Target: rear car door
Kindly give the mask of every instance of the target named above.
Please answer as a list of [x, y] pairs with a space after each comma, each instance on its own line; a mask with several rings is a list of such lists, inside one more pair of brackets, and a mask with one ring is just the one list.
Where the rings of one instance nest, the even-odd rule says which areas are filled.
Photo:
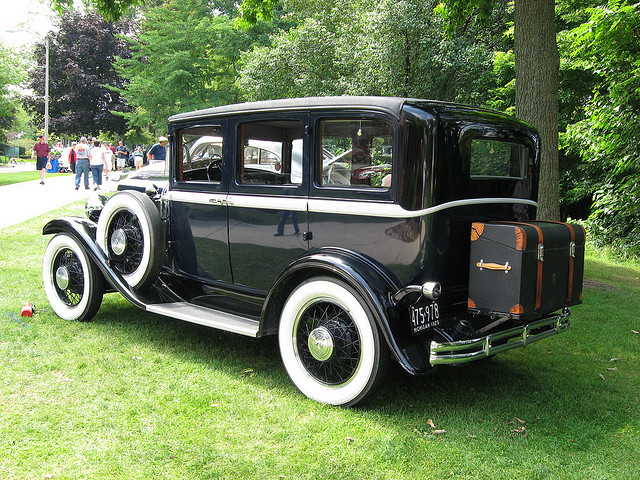
[[307, 202], [308, 180], [307, 167], [304, 162], [308, 148], [304, 126], [307, 115], [291, 113], [268, 117], [258, 116], [248, 116], [235, 121], [234, 133], [235, 157], [228, 199], [229, 217], [229, 247], [234, 283], [239, 287], [252, 289], [259, 294], [266, 293], [279, 273], [309, 249], [306, 234], [308, 227]]

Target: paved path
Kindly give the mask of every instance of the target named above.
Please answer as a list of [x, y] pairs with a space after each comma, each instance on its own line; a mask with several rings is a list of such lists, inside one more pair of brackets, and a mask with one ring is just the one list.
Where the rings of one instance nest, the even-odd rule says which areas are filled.
[[[90, 195], [96, 194], [93, 189], [85, 190], [82, 182], [79, 190], [75, 190], [74, 177], [73, 173], [54, 177], [47, 175], [44, 185], [40, 185], [40, 180], [18, 183], [4, 186], [0, 186], [0, 230], [77, 201], [84, 200]], [[14, 167], [0, 167], [0, 173], [4, 173], [24, 171], [30, 171], [35, 168], [33, 164], [26, 165], [18, 165]], [[103, 191], [110, 191], [113, 187], [109, 181], [103, 185]]]

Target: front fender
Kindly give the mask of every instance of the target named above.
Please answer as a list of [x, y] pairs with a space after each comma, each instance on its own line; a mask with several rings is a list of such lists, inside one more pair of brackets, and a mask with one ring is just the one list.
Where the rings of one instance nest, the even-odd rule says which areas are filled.
[[146, 310], [146, 304], [141, 297], [134, 292], [120, 274], [114, 270], [109, 265], [109, 261], [105, 254], [96, 242], [96, 223], [88, 219], [81, 217], [62, 217], [48, 222], [43, 228], [43, 235], [64, 233], [73, 237], [84, 247], [92, 261], [97, 265], [104, 277], [111, 286], [117, 290], [128, 300], [135, 305]]
[[368, 257], [345, 249], [331, 247], [317, 249], [309, 252], [295, 261], [283, 272], [277, 278], [266, 299], [262, 314], [260, 335], [277, 334], [281, 310], [291, 292], [300, 283], [310, 278], [318, 276], [332, 276], [343, 280], [358, 292], [367, 304], [390, 349], [401, 366], [411, 374], [420, 373], [421, 367], [414, 363], [399, 340], [404, 336], [400, 333], [403, 329], [397, 312], [394, 306], [389, 300], [389, 295], [398, 291], [401, 285], [394, 275]]

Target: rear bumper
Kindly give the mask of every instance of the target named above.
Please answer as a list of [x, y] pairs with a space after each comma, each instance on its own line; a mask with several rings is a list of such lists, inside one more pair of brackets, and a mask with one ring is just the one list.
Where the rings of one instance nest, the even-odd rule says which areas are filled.
[[[494, 333], [480, 338], [448, 342], [440, 342], [432, 341], [430, 347], [430, 356], [429, 361], [432, 366], [442, 364], [457, 364], [469, 362], [492, 356], [504, 351], [519, 347], [524, 347], [528, 344], [535, 342], [567, 330], [570, 324], [570, 310], [566, 307], [561, 314], [546, 317], [529, 324]], [[494, 344], [504, 339], [507, 343]]]

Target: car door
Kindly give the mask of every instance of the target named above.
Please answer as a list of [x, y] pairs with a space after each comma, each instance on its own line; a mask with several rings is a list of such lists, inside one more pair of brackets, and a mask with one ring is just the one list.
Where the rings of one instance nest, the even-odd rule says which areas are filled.
[[224, 122], [213, 122], [209, 124], [204, 122], [200, 124], [177, 129], [174, 134], [174, 144], [172, 184], [169, 194], [171, 250], [174, 266], [180, 274], [208, 283], [233, 283], [229, 260], [227, 225], [227, 187], [223, 173], [227, 163], [227, 158]]
[[304, 131], [305, 115], [286, 114], [273, 117], [249, 116], [236, 121], [233, 131], [235, 136], [235, 158], [228, 198], [229, 218], [229, 246], [233, 278], [236, 286], [252, 289], [259, 293], [266, 293], [279, 273], [309, 249], [306, 234], [308, 227], [307, 203], [308, 175], [303, 160], [307, 145]]

